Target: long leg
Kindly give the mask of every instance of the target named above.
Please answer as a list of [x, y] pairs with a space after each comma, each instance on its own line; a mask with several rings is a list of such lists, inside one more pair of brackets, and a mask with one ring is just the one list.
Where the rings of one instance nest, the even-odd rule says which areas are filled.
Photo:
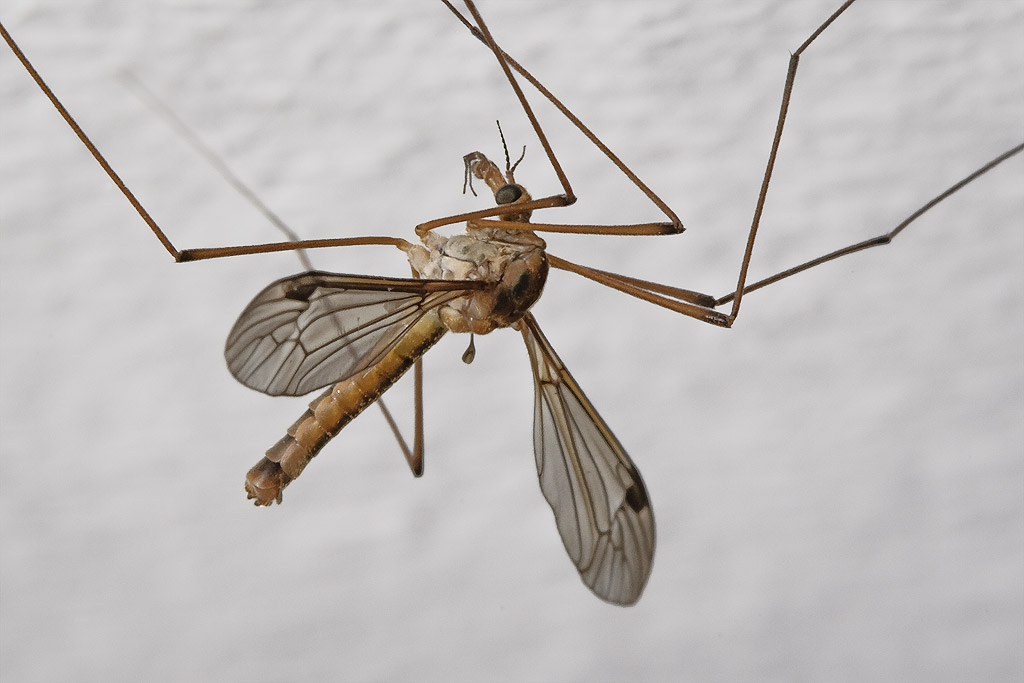
[[30, 75], [114, 183], [153, 232], [162, 245], [177, 262], [183, 262], [239, 255], [343, 246], [393, 246], [402, 248], [410, 245], [406, 240], [390, 237], [365, 237], [305, 240], [230, 247], [188, 249], [180, 250], [174, 246], [164, 232], [107, 161], [103, 155], [45, 82], [4, 27], [0, 22], [0, 33]]
[[746, 246], [740, 268], [735, 296], [729, 316], [731, 322], [738, 314], [750, 261], [756, 236], [764, 206], [784, 127], [800, 57], [816, 38], [855, 1], [848, 0], [821, 25], [805, 41], [791, 56], [788, 68], [779, 115], [769, 157], [759, 193]]
[[[292, 242], [301, 242], [300, 238], [245, 182], [241, 180], [221, 158], [209, 147], [159, 98], [130, 73], [126, 73], [123, 80], [130, 87], [194, 149], [209, 163], [226, 182]], [[423, 405], [423, 380], [422, 359], [416, 359], [414, 366], [414, 385], [415, 398], [413, 447], [409, 447], [396, 421], [383, 396], [379, 397], [375, 402], [396, 439], [414, 476], [421, 477], [424, 470]], [[315, 270], [304, 249], [296, 249], [295, 254], [306, 271]]]
[[[232, 256], [295, 250], [347, 246], [394, 246], [400, 248], [410, 246], [409, 242], [399, 238], [379, 236], [306, 240], [226, 247], [178, 249], [121, 178], [30, 62], [4, 26], [0, 23], [0, 33], [29, 74], [107, 174], [176, 262], [185, 262]], [[526, 101], [504, 63], [503, 67], [508, 75], [535, 127], [563, 184], [564, 193], [518, 205], [517, 210], [566, 206], [575, 202], [575, 197]], [[416, 229], [421, 236], [433, 228], [469, 220], [499, 215], [507, 210], [500, 208], [485, 210], [450, 216], [419, 225]], [[609, 226], [609, 234], [664, 234], [668, 232], [680, 232], [664, 224], [649, 224], [646, 226]], [[566, 231], [588, 232], [572, 226], [564, 226]], [[502, 57], [495, 45], [495, 50], [501, 63]], [[622, 228], [626, 231], [614, 232], [615, 227]]]
[[909, 225], [942, 201], [1008, 159], [1024, 150], [1024, 142], [1001, 154], [967, 176], [957, 182], [924, 204], [888, 232], [828, 253], [822, 256], [792, 267], [756, 282], [717, 299], [714, 305], [719, 306], [738, 299], [742, 295], [762, 288], [786, 278], [814, 267], [872, 247], [887, 245]]
[[[673, 219], [673, 223], [681, 230], [682, 226], [675, 214], [566, 107], [523, 68], [498, 47], [472, 0], [464, 0], [476, 22], [475, 28], [446, 0], [441, 1], [481, 40], [485, 42], [496, 56], [508, 80], [542, 143], [554, 168], [568, 195], [572, 196], [566, 179], [527, 101], [513, 75], [509, 65], [514, 63], [517, 70], [532, 83], [639, 187], [657, 205]], [[821, 33], [856, 0], [847, 0], [832, 15], [815, 30], [791, 56], [787, 73], [775, 134], [740, 269], [736, 294], [733, 300], [732, 310], [725, 322], [714, 316], [708, 317], [702, 312], [687, 308], [678, 312], [721, 325], [730, 326], [738, 312], [751, 255], [783, 131], [800, 56]], [[530, 228], [557, 232], [602, 233], [600, 226], [559, 226], [548, 224], [531, 224]], [[611, 284], [607, 279], [590, 278], [646, 300], [625, 281], [621, 287]], [[605, 234], [645, 234], [640, 232], [609, 231]], [[499, 226], [512, 228], [510, 223], [497, 221]], [[575, 270], [581, 274], [591, 277], [580, 270]]]
[[[552, 267], [570, 271], [604, 285], [657, 305], [718, 326], [729, 327], [735, 319], [735, 314], [726, 314], [713, 309], [734, 301], [738, 298], [736, 291], [717, 298], [696, 292], [586, 267], [549, 254], [549, 262]], [[775, 274], [743, 288], [743, 294], [754, 291], [811, 268], [869, 248], [888, 244], [909, 225], [948, 197], [1005, 161], [1024, 150], [1024, 142], [1001, 154], [934, 197], [912, 213], [887, 233], [844, 247]]]
[[[620, 235], [657, 235], [676, 234], [683, 231], [683, 226], [675, 213], [636, 176], [542, 85], [498, 46], [472, 0], [464, 0], [476, 23], [475, 27], [447, 0], [441, 0], [449, 9], [479, 39], [487, 45], [496, 58], [533, 128], [563, 189], [563, 193], [516, 205], [516, 211], [567, 206], [577, 201], [567, 177], [557, 159], [549, 142], [520, 86], [512, 72], [513, 68], [526, 78], [579, 127], [669, 218], [670, 222], [611, 225], [573, 225], [542, 223], [531, 223], [527, 226], [521, 222], [497, 220], [491, 221], [492, 226], [515, 230], [531, 230], [566, 233]], [[487, 217], [500, 215], [508, 209], [494, 208], [437, 219], [418, 225], [415, 231], [421, 236], [432, 229], [457, 222], [478, 220]]]
[[398, 443], [414, 476], [421, 477], [424, 471], [424, 440], [423, 417], [423, 382], [422, 359], [417, 359], [414, 364], [415, 403], [414, 414], [414, 440], [411, 450], [406, 442], [395, 419], [385, 403], [383, 397], [378, 398], [376, 402]]
[[[185, 262], [233, 256], [306, 249], [348, 246], [393, 246], [401, 248], [409, 246], [409, 242], [399, 238], [379, 236], [306, 240], [226, 247], [178, 249], [124, 182], [67, 109], [63, 105], [25, 55], [1, 23], [0, 33], [36, 83], [168, 252], [178, 262]], [[508, 76], [546, 149], [563, 186], [564, 194], [547, 197], [516, 206], [518, 211], [571, 205], [576, 199], [557, 161], [525, 98], [504, 62], [501, 51], [494, 45], [494, 51]], [[606, 234], [670, 234], [682, 231], [682, 227], [675, 215], [665, 206], [673, 222], [617, 226], [563, 226], [534, 224], [533, 228], [564, 232], [602, 232]], [[449, 216], [418, 225], [415, 229], [420, 236], [434, 228], [455, 223], [499, 215], [507, 211], [501, 207]], [[521, 229], [520, 224], [500, 222], [507, 227]], [[663, 206], [659, 199], [655, 202]]]
[[[673, 210], [650, 188], [594, 133], [566, 106], [548, 89], [516, 60], [494, 43], [492, 38], [467, 20], [448, 0], [441, 0], [474, 36], [494, 51], [504, 68], [511, 67], [524, 78], [553, 105], [597, 147], [600, 151], [670, 219], [671, 224], [650, 224], [665, 226], [664, 234], [674, 234], [684, 231], [683, 225]], [[617, 226], [602, 226], [605, 230], [600, 230], [600, 234], [621, 234], [606, 229]], [[514, 86], [521, 101], [525, 99], [518, 87]], [[531, 115], [531, 122], [536, 128], [540, 126]], [[560, 178], [562, 177], [557, 162], [553, 160]], [[548, 224], [552, 228], [560, 227]], [[561, 226], [571, 228], [576, 226]], [[514, 81], [509, 73], [509, 78]]]
[[[746, 286], [746, 279], [754, 243], [762, 214], [783, 131], [800, 56], [855, 0], [847, 0], [805, 40], [791, 56], [783, 92], [783, 97], [767, 166], [764, 174], [741, 265], [736, 289], [730, 294], [717, 298], [691, 291], [589, 268], [549, 255], [552, 267], [567, 270], [641, 299], [715, 325], [729, 327], [737, 316], [743, 294], [761, 288], [802, 271], [873, 246], [887, 244], [906, 227], [929, 209], [1004, 161], [1022, 151], [1024, 144], [1014, 147], [990, 161], [926, 203], [888, 233], [839, 249]], [[662, 234], [682, 231], [682, 227], [672, 210], [651, 190], [577, 117], [549, 90], [513, 58], [497, 46], [471, 0], [465, 0], [480, 28], [471, 23], [446, 0], [441, 0], [463, 24], [495, 53], [534, 127], [541, 139], [560, 178], [562, 173], [509, 68], [514, 69], [544, 96], [627, 176], [657, 206], [669, 216], [678, 230], [665, 230]], [[553, 232], [569, 232], [591, 234], [652, 234], [640, 226], [614, 226], [564, 225], [491, 221], [495, 225], [510, 229], [535, 229]], [[727, 315], [712, 309], [730, 302], [733, 306]], [[425, 225], [436, 228], [433, 222]]]

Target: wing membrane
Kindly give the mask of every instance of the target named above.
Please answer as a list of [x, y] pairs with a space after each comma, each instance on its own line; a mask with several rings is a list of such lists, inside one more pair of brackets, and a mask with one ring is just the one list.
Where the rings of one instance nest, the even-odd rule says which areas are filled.
[[247, 387], [272, 395], [301, 395], [347, 378], [377, 363], [428, 310], [464, 295], [479, 283], [471, 282], [386, 278], [337, 274], [314, 271], [285, 278], [271, 284], [258, 294], [242, 313], [230, 332], [224, 351], [230, 372]]
[[523, 319], [522, 332], [532, 361], [536, 392], [534, 435], [536, 464], [542, 492], [553, 510], [557, 526], [565, 547], [586, 585], [600, 598], [616, 604], [629, 605], [638, 601], [651, 571], [655, 544], [654, 519], [647, 493], [639, 473], [622, 447], [573, 379], [541, 332], [534, 318], [529, 314]]

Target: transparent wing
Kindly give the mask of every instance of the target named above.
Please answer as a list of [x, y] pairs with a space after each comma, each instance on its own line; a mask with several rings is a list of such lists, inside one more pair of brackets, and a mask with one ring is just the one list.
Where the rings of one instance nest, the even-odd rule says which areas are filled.
[[225, 349], [227, 364], [234, 377], [250, 388], [272, 395], [302, 395], [349, 377], [377, 363], [428, 310], [464, 295], [479, 283], [468, 282], [386, 278], [337, 274], [314, 271], [285, 278], [273, 283], [258, 294], [242, 313], [230, 332]]
[[613, 434], [583, 393], [541, 332], [534, 318], [528, 313], [521, 328], [532, 361], [536, 391], [534, 435], [536, 464], [542, 492], [552, 508], [563, 543], [586, 585], [599, 597], [611, 603], [629, 605], [639, 600], [652, 566], [655, 543], [655, 526], [650, 502], [640, 474]]

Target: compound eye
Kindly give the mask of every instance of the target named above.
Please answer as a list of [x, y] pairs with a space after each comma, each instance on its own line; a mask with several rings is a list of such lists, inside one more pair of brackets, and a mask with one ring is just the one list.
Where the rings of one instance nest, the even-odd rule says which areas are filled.
[[513, 203], [519, 199], [523, 194], [523, 190], [516, 185], [509, 184], [500, 188], [495, 194], [495, 202], [500, 205]]

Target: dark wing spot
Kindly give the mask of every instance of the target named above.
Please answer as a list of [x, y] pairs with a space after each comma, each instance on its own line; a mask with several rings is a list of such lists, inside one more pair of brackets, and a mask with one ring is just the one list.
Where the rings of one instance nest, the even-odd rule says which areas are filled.
[[649, 500], [643, 485], [636, 481], [626, 492], [625, 502], [634, 512], [639, 512], [649, 507]]
[[285, 293], [285, 297], [292, 300], [308, 302], [310, 297], [317, 288], [315, 282], [289, 288]]

